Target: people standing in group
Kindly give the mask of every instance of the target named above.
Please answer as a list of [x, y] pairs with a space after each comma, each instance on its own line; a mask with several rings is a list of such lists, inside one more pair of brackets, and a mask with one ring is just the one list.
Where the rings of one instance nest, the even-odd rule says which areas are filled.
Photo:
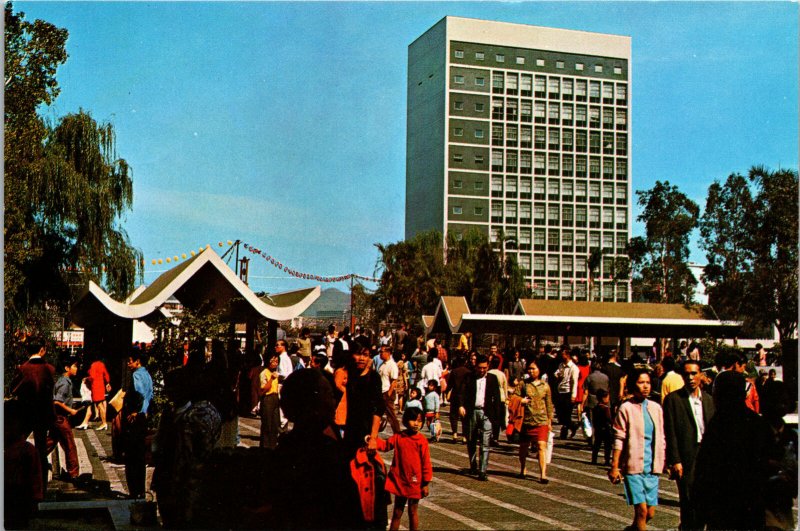
[[130, 372], [130, 379], [124, 399], [122, 414], [123, 416], [122, 433], [125, 452], [125, 474], [130, 496], [134, 498], [142, 498], [145, 493], [145, 478], [146, 466], [145, 459], [146, 449], [145, 440], [147, 429], [148, 410], [153, 397], [153, 384], [151, 376], [143, 365], [141, 352], [133, 349], [128, 356], [127, 365]]
[[401, 324], [399, 329], [394, 333], [394, 337], [392, 343], [393, 350], [395, 354], [399, 356], [399, 354], [406, 351], [408, 339], [408, 333], [406, 330], [406, 324]]
[[761, 367], [767, 366], [767, 352], [761, 343], [756, 343], [755, 347], [756, 351], [756, 357], [757, 365]]
[[171, 404], [162, 414], [154, 446], [154, 459], [156, 463], [151, 487], [157, 492], [157, 500], [164, 527], [169, 528], [181, 528], [198, 527], [204, 523], [202, 519], [206, 504], [199, 494], [202, 480], [202, 466], [210, 457], [220, 437], [222, 429], [222, 415], [209, 399], [214, 393], [213, 377], [207, 372], [199, 372], [192, 368], [182, 367], [171, 371], [164, 377], [164, 391]]
[[328, 327], [324, 342], [326, 350], [326, 354], [329, 360], [332, 360], [333, 356], [334, 347], [337, 340], [336, 328], [334, 324], [330, 324]]
[[530, 377], [528, 381], [520, 379], [514, 390], [515, 394], [520, 397], [524, 407], [523, 422], [520, 434], [519, 459], [520, 465], [519, 477], [525, 480], [527, 457], [530, 445], [535, 442], [538, 448], [538, 461], [540, 469], [540, 483], [545, 484], [549, 483], [547, 476], [547, 462], [546, 457], [549, 435], [552, 429], [552, 421], [554, 414], [554, 409], [550, 387], [541, 378], [540, 370], [536, 362], [530, 361], [527, 367], [527, 372]]
[[[584, 411], [583, 407], [584, 401], [584, 384], [591, 371], [589, 360], [589, 355], [588, 351], [582, 350], [577, 353], [577, 360], [576, 365], [578, 366], [579, 374], [577, 385], [577, 396], [576, 400], [577, 416], [580, 419]], [[573, 361], [575, 361], [575, 356], [573, 353]]]
[[769, 461], [775, 450], [774, 436], [767, 420], [745, 406], [745, 380], [743, 375], [733, 371], [725, 371], [716, 376], [713, 393], [715, 412], [713, 417], [707, 425], [695, 461], [695, 475], [690, 494], [693, 503], [707, 529], [763, 529], [765, 525], [766, 494], [770, 472]]
[[[56, 380], [54, 386], [53, 406], [55, 411], [54, 421], [48, 437], [48, 454], [52, 451], [58, 443], [64, 451], [66, 463], [66, 475], [69, 480], [74, 480], [80, 475], [77, 449], [69, 418], [77, 414], [79, 410], [73, 409], [73, 388], [71, 378], [78, 374], [79, 361], [73, 357], [69, 357], [61, 362], [63, 370]], [[58, 472], [53, 470], [54, 475]]]
[[46, 489], [48, 464], [47, 436], [54, 419], [53, 398], [55, 367], [45, 360], [46, 349], [43, 343], [31, 339], [26, 348], [29, 359], [19, 367], [10, 385], [11, 395], [17, 399], [21, 405], [22, 428], [26, 439], [32, 431], [34, 438], [34, 444], [39, 456], [42, 478], [43, 489]]
[[279, 357], [279, 362], [277, 370], [279, 377], [279, 382], [281, 383], [293, 372], [294, 368], [291, 358], [288, 352], [288, 346], [286, 341], [281, 339], [276, 341], [275, 348], [275, 352]]
[[618, 352], [615, 348], [609, 352], [607, 362], [604, 364], [603, 371], [608, 377], [609, 382], [608, 386], [612, 416], [615, 415], [621, 401], [623, 388], [622, 382], [625, 377], [624, 371], [618, 361]]
[[438, 442], [441, 428], [439, 422], [441, 401], [440, 396], [438, 382], [437, 380], [429, 380], [426, 388], [426, 392], [422, 400], [424, 408], [425, 417], [425, 421], [430, 433], [430, 439]]
[[701, 529], [704, 524], [698, 515], [698, 510], [691, 495], [695, 474], [695, 460], [706, 430], [714, 414], [715, 410], [712, 397], [701, 389], [701, 369], [698, 361], [688, 360], [683, 364], [681, 372], [685, 386], [669, 394], [663, 401], [663, 407], [666, 442], [666, 464], [670, 470], [670, 476], [677, 482], [680, 504], [680, 529]]
[[110, 377], [103, 360], [98, 358], [92, 362], [88, 371], [88, 385], [91, 391], [92, 401], [91, 407], [87, 408], [85, 417], [80, 425], [75, 428], [84, 430], [89, 428], [89, 423], [93, 416], [100, 419], [101, 425], [96, 428], [98, 430], [106, 430], [108, 426], [106, 418], [107, 411], [106, 398], [106, 393], [111, 392]]
[[519, 349], [514, 349], [511, 359], [508, 361], [504, 370], [509, 387], [514, 388], [518, 385], [525, 375], [526, 369], [526, 362], [524, 358], [522, 358], [521, 353]]
[[471, 474], [477, 474], [480, 481], [487, 481], [489, 454], [489, 442], [493, 423], [502, 421], [502, 403], [500, 399], [499, 383], [494, 375], [488, 373], [488, 359], [482, 355], [477, 355], [475, 366], [472, 373], [466, 379], [461, 391], [459, 412], [464, 421], [464, 429], [467, 439], [467, 447]]
[[387, 334], [385, 329], [380, 329], [378, 337], [378, 348], [385, 346], [391, 346], [391, 336]]
[[437, 350], [434, 348], [429, 351], [426, 364], [424, 365], [420, 374], [420, 379], [416, 386], [424, 393], [428, 380], [436, 380], [437, 382], [442, 378], [443, 368], [437, 354]]
[[684, 386], [684, 380], [676, 371], [675, 359], [671, 357], [664, 357], [661, 362], [664, 372], [661, 384], [661, 399], [662, 403], [670, 393], [676, 391]]
[[343, 441], [351, 459], [364, 444], [365, 436], [370, 435], [369, 450], [375, 450], [377, 435], [380, 427], [381, 417], [385, 410], [385, 403], [381, 388], [381, 378], [372, 368], [370, 349], [365, 347], [354, 351], [348, 364], [346, 389], [347, 401], [347, 406]]
[[[451, 370], [448, 376], [447, 385], [450, 395], [450, 402], [449, 417], [452, 434], [452, 443], [466, 442], [464, 430], [464, 421], [459, 414], [459, 408], [461, 407], [460, 398], [462, 392], [462, 388], [467, 377], [471, 373], [471, 369], [466, 366], [467, 354], [463, 353], [454, 358], [451, 366]], [[461, 436], [458, 429], [459, 422], [461, 423]]]
[[591, 414], [593, 430], [592, 441], [592, 464], [597, 464], [600, 449], [602, 446], [604, 453], [604, 466], [611, 466], [611, 453], [614, 435], [613, 430], [613, 419], [611, 411], [609, 394], [606, 389], [600, 388], [595, 395], [595, 404], [591, 409]]
[[397, 356], [396, 362], [398, 369], [398, 377], [395, 379], [394, 384], [397, 406], [397, 410], [401, 412], [404, 410], [404, 405], [407, 397], [409, 386], [409, 375], [411, 362], [408, 360], [405, 352], [400, 352]]
[[665, 459], [665, 436], [662, 409], [658, 404], [648, 399], [651, 388], [649, 372], [646, 368], [634, 368], [628, 376], [627, 388], [632, 398], [620, 405], [614, 421], [615, 441], [611, 468], [607, 474], [613, 484], [623, 482], [626, 499], [629, 505], [635, 506], [632, 527], [638, 530], [645, 530], [647, 523], [655, 516], [655, 509], [658, 504], [658, 492], [659, 474], [663, 471]]
[[4, 445], [4, 515], [3, 523], [5, 529], [27, 529], [31, 518], [37, 509], [38, 503], [43, 500], [45, 488], [40, 458], [36, 448], [26, 440], [30, 432], [29, 424], [26, 418], [28, 407], [18, 400], [5, 400], [3, 405]]
[[427, 353], [424, 349], [424, 342], [423, 345], [417, 348], [411, 356], [410, 360], [413, 368], [410, 374], [410, 385], [417, 387], [421, 377], [421, 372], [424, 366], [427, 362]]
[[415, 407], [423, 411], [424, 413], [424, 406], [421, 399], [421, 394], [418, 388], [412, 387], [409, 391], [409, 398], [405, 405], [405, 409], [409, 409]]
[[[591, 371], [584, 381], [582, 386], [584, 391], [583, 396], [582, 411], [587, 413], [593, 427], [593, 432], [595, 432], [594, 410], [598, 403], [598, 392], [602, 390], [607, 398], [609, 394], [609, 378], [602, 370], [602, 365], [600, 361], [596, 359], [591, 364]], [[594, 448], [597, 437], [594, 433], [588, 442]]]
[[492, 436], [490, 440], [490, 446], [495, 447], [499, 446], [499, 436], [501, 428], [505, 428], [507, 424], [507, 410], [508, 382], [505, 373], [499, 368], [502, 363], [502, 357], [496, 356], [489, 360], [489, 373], [494, 375], [497, 379], [499, 383], [500, 393], [500, 397], [502, 404], [502, 416], [497, 423], [493, 423], [492, 430]]
[[462, 354], [466, 354], [472, 350], [472, 332], [468, 331], [460, 335], [459, 341], [459, 345], [458, 347]]
[[694, 342], [689, 345], [687, 352], [687, 359], [694, 361], [700, 362], [702, 357], [702, 352], [701, 348], [699, 344]]
[[379, 438], [375, 440], [378, 451], [394, 450], [393, 460], [387, 476], [385, 487], [386, 491], [395, 495], [394, 507], [389, 530], [394, 531], [399, 530], [404, 507], [408, 504], [409, 522], [409, 529], [413, 531], [419, 529], [418, 505], [421, 499], [429, 495], [429, 484], [433, 477], [429, 446], [425, 437], [420, 434], [423, 423], [422, 411], [416, 408], [409, 408], [404, 412], [402, 420], [406, 429], [385, 440]]
[[399, 376], [399, 370], [397, 365], [392, 356], [392, 351], [390, 346], [381, 346], [379, 354], [381, 363], [377, 370], [381, 380], [381, 389], [385, 405], [385, 414], [394, 434], [401, 431], [400, 424], [396, 416], [394, 403], [396, 398], [395, 381]]
[[310, 331], [308, 327], [303, 327], [300, 332], [300, 336], [297, 340], [299, 347], [298, 353], [304, 363], [304, 367], [309, 367], [311, 362], [312, 350], [312, 341], [310, 335]]
[[579, 369], [572, 359], [570, 350], [568, 346], [564, 346], [561, 351], [561, 363], [556, 371], [554, 376], [558, 380], [555, 404], [559, 424], [561, 425], [560, 434], [560, 439], [566, 439], [568, 432], [570, 437], [574, 437], [577, 430], [577, 425], [572, 419], [572, 415], [578, 396], [578, 389]]
[[264, 448], [275, 449], [278, 443], [278, 439], [281, 429], [280, 407], [279, 400], [279, 371], [280, 357], [277, 352], [268, 357], [267, 365], [260, 374], [259, 379], [260, 403], [260, 447]]

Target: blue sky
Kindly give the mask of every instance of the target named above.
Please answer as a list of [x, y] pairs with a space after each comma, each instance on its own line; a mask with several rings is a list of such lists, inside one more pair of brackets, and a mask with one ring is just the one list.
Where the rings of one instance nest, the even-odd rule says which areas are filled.
[[[118, 153], [134, 167], [134, 206], [123, 223], [134, 245], [143, 251], [146, 263], [145, 282], [151, 282], [167, 265], [151, 265], [151, 260], [190, 252], [210, 243], [240, 239], [265, 250], [295, 270], [318, 275], [373, 274], [377, 256], [373, 243], [399, 241], [404, 235], [405, 136], [407, 45], [443, 17], [450, 15], [625, 35], [632, 37], [632, 177], [634, 190], [649, 189], [656, 180], [670, 180], [703, 207], [708, 184], [755, 165], [798, 168], [798, 13], [796, 3], [536, 2], [193, 3], [15, 2], [29, 20], [41, 18], [69, 30], [68, 61], [57, 72], [62, 94], [45, 113], [51, 119], [84, 107], [99, 121], [112, 121], [118, 134]], [[250, 285], [256, 290], [281, 291], [314, 284], [290, 277], [253, 256]], [[695, 247], [691, 259], [704, 262], [703, 253]], [[644, 230], [635, 223], [634, 236]]]

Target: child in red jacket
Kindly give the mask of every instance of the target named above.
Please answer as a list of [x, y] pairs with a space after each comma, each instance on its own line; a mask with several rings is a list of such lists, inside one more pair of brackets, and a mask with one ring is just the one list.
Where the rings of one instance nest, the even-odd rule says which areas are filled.
[[388, 440], [378, 439], [377, 449], [384, 452], [394, 449], [394, 456], [386, 481], [385, 489], [395, 495], [395, 502], [390, 526], [390, 530], [395, 531], [399, 529], [402, 515], [407, 501], [409, 516], [409, 529], [413, 531], [419, 529], [418, 504], [421, 498], [427, 497], [429, 493], [428, 485], [432, 479], [432, 470], [428, 442], [420, 432], [424, 422], [423, 410], [415, 407], [405, 409], [402, 421], [407, 430], [391, 436]]

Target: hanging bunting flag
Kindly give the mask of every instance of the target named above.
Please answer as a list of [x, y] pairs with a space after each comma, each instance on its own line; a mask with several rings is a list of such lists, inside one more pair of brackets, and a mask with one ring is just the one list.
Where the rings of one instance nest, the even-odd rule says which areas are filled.
[[297, 278], [308, 279], [326, 283], [337, 282], [341, 282], [353, 279], [358, 279], [370, 282], [380, 282], [379, 278], [365, 276], [353, 273], [344, 275], [329, 277], [300, 272], [292, 269], [282, 263], [273, 256], [247, 243], [243, 243], [244, 249], [254, 254], [258, 254], [277, 269]]

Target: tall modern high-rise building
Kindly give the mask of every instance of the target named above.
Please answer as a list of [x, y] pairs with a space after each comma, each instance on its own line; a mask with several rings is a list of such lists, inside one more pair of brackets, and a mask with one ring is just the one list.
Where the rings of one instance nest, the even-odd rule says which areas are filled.
[[[475, 227], [516, 258], [530, 284], [535, 299], [629, 301], [630, 282], [615, 280], [615, 259], [624, 256], [631, 225], [630, 97], [631, 37], [446, 16], [409, 46], [408, 79], [406, 202], [406, 239], [431, 228], [458, 236]], [[589, 257], [602, 251], [599, 270], [591, 276]]]

